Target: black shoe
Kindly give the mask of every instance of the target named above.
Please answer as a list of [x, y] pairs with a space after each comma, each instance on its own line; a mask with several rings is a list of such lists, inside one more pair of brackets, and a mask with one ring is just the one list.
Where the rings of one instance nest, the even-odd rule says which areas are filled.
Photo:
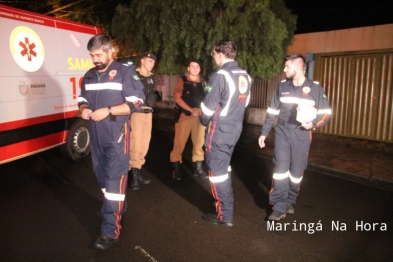
[[94, 249], [101, 250], [105, 250], [109, 248], [115, 243], [118, 241], [118, 237], [117, 239], [114, 239], [104, 235], [101, 235], [96, 241], [93, 246]]
[[144, 184], [145, 184], [145, 185], [150, 183], [151, 181], [151, 180], [147, 178], [142, 176], [139, 171], [138, 179], [139, 183]]
[[294, 207], [292, 203], [288, 203], [286, 213], [289, 214], [294, 214], [295, 212], [295, 211]]
[[206, 214], [204, 214], [202, 218], [206, 221], [213, 224], [221, 225], [227, 227], [232, 227], [234, 225], [233, 222], [228, 222], [222, 221], [218, 219], [216, 214], [210, 213]]
[[203, 179], [209, 179], [209, 177], [204, 171], [202, 167], [202, 161], [198, 161], [193, 163], [194, 169], [193, 175]]
[[173, 162], [173, 170], [172, 177], [174, 180], [178, 180], [178, 181], [182, 180], [182, 176], [180, 172], [180, 162]]
[[130, 168], [132, 169], [128, 172], [128, 188], [130, 188], [132, 190], [140, 190], [139, 183], [139, 169], [134, 168]]
[[282, 213], [277, 211], [273, 211], [273, 213], [272, 213], [268, 216], [268, 220], [277, 221], [278, 221], [285, 218], [286, 217], [286, 213]]

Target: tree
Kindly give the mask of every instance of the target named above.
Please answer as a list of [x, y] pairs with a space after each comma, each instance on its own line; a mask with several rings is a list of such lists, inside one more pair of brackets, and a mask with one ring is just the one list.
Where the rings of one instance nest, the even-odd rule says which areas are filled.
[[282, 62], [288, 46], [291, 42], [296, 25], [296, 17], [285, 6], [283, 0], [203, 0], [199, 1], [187, 0], [169, 0], [165, 1], [149, 0], [135, 2], [131, 5], [119, 5], [116, 9], [117, 13], [112, 20], [111, 33], [116, 39], [122, 55], [128, 55], [135, 52], [140, 53], [147, 50], [157, 54], [159, 60], [157, 64], [156, 71], [163, 73], [176, 73], [183, 72], [188, 60], [193, 57], [202, 60], [204, 73], [209, 72], [213, 69], [213, 62], [210, 56], [214, 42], [221, 39], [231, 39], [237, 44], [238, 48], [237, 60], [241, 66], [245, 68], [251, 76], [267, 79], [276, 74], [282, 69]]

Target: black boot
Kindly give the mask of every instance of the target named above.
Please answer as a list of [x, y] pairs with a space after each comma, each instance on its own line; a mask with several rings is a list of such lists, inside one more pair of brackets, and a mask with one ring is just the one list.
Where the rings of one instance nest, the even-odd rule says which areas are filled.
[[152, 181], [151, 180], [147, 178], [142, 176], [141, 174], [141, 170], [140, 169], [136, 169], [138, 170], [138, 179], [139, 183], [144, 184], [148, 184]]
[[140, 190], [138, 176], [139, 172], [139, 169], [134, 168], [130, 168], [132, 169], [128, 172], [128, 187], [132, 190]]
[[182, 176], [180, 172], [180, 162], [173, 162], [173, 172], [172, 176], [174, 180], [176, 180], [180, 181], [182, 178]]
[[198, 162], [193, 162], [194, 170], [193, 175], [196, 176], [197, 176], [203, 179], [209, 179], [209, 177], [204, 171], [202, 167], [202, 161], [196, 161]]

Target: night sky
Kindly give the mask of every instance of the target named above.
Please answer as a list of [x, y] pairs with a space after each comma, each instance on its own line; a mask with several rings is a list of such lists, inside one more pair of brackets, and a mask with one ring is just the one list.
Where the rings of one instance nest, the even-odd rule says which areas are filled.
[[393, 9], [391, 8], [392, 0], [309, 0], [285, 0], [286, 5], [292, 12], [298, 16], [296, 34], [303, 33], [326, 31], [359, 27], [387, 24], [393, 23]]

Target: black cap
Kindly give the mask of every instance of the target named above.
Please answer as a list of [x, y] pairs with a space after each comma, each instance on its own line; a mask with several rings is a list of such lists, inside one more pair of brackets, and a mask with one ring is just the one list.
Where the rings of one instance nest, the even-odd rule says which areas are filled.
[[144, 54], [143, 52], [142, 58], [146, 58], [144, 57], [149, 58], [150, 58], [154, 60], [155, 61], [157, 61], [157, 59], [155, 55], [153, 53], [149, 52], [145, 52]]
[[196, 63], [201, 67], [201, 62], [197, 59], [192, 59], [190, 60], [188, 65], [190, 65], [191, 62], [195, 62]]

